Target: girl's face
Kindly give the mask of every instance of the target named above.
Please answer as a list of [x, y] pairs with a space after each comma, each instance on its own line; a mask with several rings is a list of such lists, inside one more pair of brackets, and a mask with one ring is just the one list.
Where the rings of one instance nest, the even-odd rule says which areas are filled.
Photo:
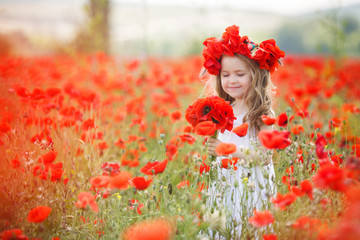
[[221, 71], [220, 73], [221, 85], [224, 91], [229, 95], [235, 99], [242, 100], [252, 79], [252, 76], [248, 64], [243, 60], [237, 56], [233, 56], [223, 55], [221, 62]]

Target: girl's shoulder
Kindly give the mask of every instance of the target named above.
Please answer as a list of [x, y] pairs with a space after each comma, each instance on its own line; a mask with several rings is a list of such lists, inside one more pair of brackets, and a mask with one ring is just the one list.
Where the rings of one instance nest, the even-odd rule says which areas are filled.
[[[263, 130], [275, 130], [274, 125], [267, 125], [264, 123], [262, 123], [259, 130], [255, 130], [256, 134], [256, 137], [260, 131]], [[270, 112], [268, 115], [268, 117], [275, 118], [276, 118], [276, 116], [275, 112], [271, 107]]]

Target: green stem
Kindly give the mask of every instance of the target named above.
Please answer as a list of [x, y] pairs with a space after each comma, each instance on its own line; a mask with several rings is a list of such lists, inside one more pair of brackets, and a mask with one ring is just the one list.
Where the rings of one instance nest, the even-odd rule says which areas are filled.
[[[209, 174], [210, 180], [209, 184], [211, 185], [211, 182], [216, 179], [217, 179], [217, 166], [216, 168], [213, 164], [214, 161], [216, 161], [216, 156], [210, 155], [209, 158], [210, 162], [209, 163], [210, 167], [210, 171]], [[211, 137], [211, 138], [215, 138], [216, 139], [218, 135], [218, 131], [216, 131]]]
[[[216, 139], [217, 139], [218, 135], [218, 131], [219, 130], [215, 131], [215, 133], [211, 136], [209, 137]], [[212, 162], [216, 160], [216, 156], [211, 155], [209, 156], [210, 162]]]

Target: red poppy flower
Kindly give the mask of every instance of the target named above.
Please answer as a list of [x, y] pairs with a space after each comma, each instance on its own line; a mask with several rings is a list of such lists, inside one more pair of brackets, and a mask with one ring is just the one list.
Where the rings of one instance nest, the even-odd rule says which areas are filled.
[[321, 122], [315, 122], [313, 126], [314, 126], [314, 129], [321, 129], [323, 127], [323, 123]]
[[288, 122], [288, 118], [286, 114], [287, 113], [282, 112], [284, 113], [279, 114], [278, 119], [277, 117], [278, 125], [281, 127], [286, 127]]
[[132, 159], [128, 160], [124, 158], [122, 160], [122, 165], [125, 166], [133, 167], [134, 168], [140, 165], [140, 163], [138, 159], [136, 158], [137, 159]]
[[122, 157], [121, 162], [122, 160], [122, 165], [125, 166], [135, 167], [139, 165], [139, 153], [137, 149], [126, 149], [126, 150]]
[[165, 161], [159, 162], [160, 161], [149, 162], [143, 167], [142, 167], [140, 171], [145, 174], [148, 175], [155, 175], [163, 172], [165, 169], [167, 165], [168, 161], [168, 159], [163, 160]]
[[64, 178], [63, 181], [64, 185], [67, 185], [68, 181], [69, 183], [69, 178]]
[[103, 175], [115, 175], [119, 173], [120, 171], [120, 164], [115, 162], [105, 162], [101, 164], [101, 168], [103, 171]]
[[136, 210], [139, 215], [143, 214], [142, 213], [141, 209], [144, 207], [144, 204], [140, 203], [139, 205], [139, 201], [136, 199], [132, 199], [130, 202], [130, 209], [134, 209], [135, 206], [137, 205], [137, 206]]
[[193, 127], [190, 125], [188, 125], [183, 128], [183, 132], [188, 133], [194, 132], [193, 131]]
[[341, 127], [342, 123], [343, 123], [343, 119], [335, 117], [329, 120], [329, 129], [335, 128], [337, 127]]
[[50, 214], [52, 210], [50, 207], [44, 206], [39, 206], [30, 210], [29, 214], [28, 212], [27, 220], [28, 222], [37, 223], [43, 222], [49, 215]]
[[80, 194], [79, 192], [78, 199], [79, 199], [75, 204], [76, 207], [81, 208], [86, 208], [88, 204], [94, 212], [98, 212], [98, 206], [95, 200], [95, 197], [89, 192], [81, 192]]
[[321, 165], [323, 165], [327, 163], [328, 161], [328, 151], [324, 151], [327, 144], [327, 142], [325, 138], [320, 134], [318, 134], [318, 137], [315, 144], [316, 148], [316, 153], [319, 159], [320, 166]]
[[236, 118], [234, 116], [232, 107], [223, 99], [219, 97], [215, 96], [211, 96], [203, 99], [199, 99], [194, 103], [187, 108], [185, 113], [185, 117], [188, 122], [194, 127], [199, 123], [205, 121], [211, 121], [215, 124], [216, 130], [220, 130], [222, 133], [226, 130], [232, 131], [233, 126], [233, 122]]
[[281, 132], [269, 130], [261, 130], [258, 135], [259, 139], [263, 145], [265, 147], [269, 149], [283, 149], [290, 145], [292, 143], [291, 142], [289, 138], [290, 132], [288, 131], [281, 131]]
[[41, 89], [35, 88], [30, 96], [31, 99], [35, 100], [39, 100], [45, 98], [45, 91]]
[[180, 120], [182, 115], [180, 111], [178, 110], [173, 112], [172, 111], [171, 115], [170, 115], [172, 120], [175, 121]]
[[127, 70], [131, 71], [135, 71], [140, 65], [142, 63], [137, 59], [133, 60], [132, 61], [127, 63], [126, 66]]
[[[296, 114], [296, 115], [301, 117], [304, 118], [309, 116], [309, 112], [305, 109], [303, 110], [299, 110]], [[289, 121], [291, 122], [293, 117], [295, 116], [292, 116]]]
[[137, 141], [138, 137], [139, 136], [133, 135], [129, 135], [128, 138], [128, 142], [133, 142]]
[[17, 155], [16, 158], [11, 160], [11, 167], [14, 169], [20, 168], [21, 165], [20, 160], [19, 162]]
[[276, 121], [276, 119], [274, 118], [268, 117], [270, 116], [262, 115], [262, 120], [265, 124], [271, 126], [269, 125], [273, 125]]
[[52, 151], [50, 152], [49, 152], [41, 156], [38, 160], [39, 163], [48, 164], [49, 164], [55, 161], [57, 154], [57, 152]]
[[171, 224], [171, 222], [166, 219], [162, 218], [157, 218], [159, 219], [148, 220], [144, 220], [146, 221], [139, 222], [131, 226], [127, 229], [125, 231], [122, 235], [122, 239], [127, 240], [140, 240], [144, 239], [151, 240], [168, 240], [173, 239], [175, 233], [175, 229], [174, 228]]
[[14, 86], [15, 92], [19, 97], [23, 97], [24, 98], [30, 96], [30, 94], [27, 90], [26, 88], [18, 86]]
[[244, 123], [240, 125], [241, 126], [236, 127], [232, 130], [237, 136], [242, 137], [246, 135], [248, 130], [248, 123]]
[[[213, 37], [207, 39], [203, 42], [204, 48], [202, 52], [204, 59], [204, 66], [210, 74], [214, 75], [218, 75], [221, 68], [221, 65], [219, 61], [221, 56], [224, 54], [231, 56], [233, 56], [235, 53], [246, 56], [256, 61], [260, 64], [260, 68], [270, 70], [268, 71], [273, 72], [279, 65], [278, 59], [285, 56], [285, 54], [276, 44], [275, 40], [271, 39], [264, 41], [259, 45], [250, 41], [248, 37], [239, 35], [239, 26], [233, 25], [226, 28], [223, 34], [221, 39]], [[251, 51], [256, 48], [254, 47], [258, 45], [256, 52], [252, 55]]]
[[345, 191], [346, 189], [344, 182], [346, 178], [346, 174], [344, 170], [334, 165], [329, 163], [324, 165], [320, 167], [316, 174], [313, 178], [314, 186], [318, 188], [323, 189], [329, 188], [334, 190], [337, 191]]
[[208, 57], [209, 54], [203, 51], [203, 55], [205, 58], [204, 64], [203, 66], [207, 69], [209, 73], [213, 75], [218, 75], [219, 73], [220, 68], [221, 70], [221, 65], [219, 61], [213, 59]]
[[291, 122], [294, 118], [296, 116], [292, 115], [291, 115], [288, 120], [288, 122]]
[[178, 151], [178, 147], [172, 143], [170, 142], [166, 145], [165, 149], [166, 147], [166, 155], [169, 160], [172, 161], [175, 156], [176, 155]]
[[57, 95], [61, 92], [61, 89], [57, 88], [48, 88], [46, 91], [46, 95], [51, 98], [52, 97], [56, 96]]
[[303, 216], [299, 218], [298, 218], [292, 226], [295, 229], [312, 230], [314, 230], [315, 227], [322, 223], [321, 222], [319, 219], [315, 218], [310, 218], [307, 216]]
[[84, 130], [88, 130], [93, 128], [95, 127], [94, 120], [95, 119], [89, 119], [85, 120], [82, 124], [81, 128]]
[[216, 128], [215, 124], [211, 121], [205, 121], [197, 124], [194, 129], [195, 133], [202, 136], [213, 136], [216, 130]]
[[202, 52], [203, 58], [204, 56], [204, 61], [203, 66], [207, 69], [210, 74], [217, 75], [219, 74], [219, 70], [221, 69], [221, 65], [219, 61], [217, 60], [221, 57], [224, 48], [221, 41], [218, 40], [220, 39], [214, 38], [207, 38], [203, 43], [205, 46]]
[[221, 143], [216, 147], [215, 152], [219, 155], [228, 155], [234, 153], [236, 150], [236, 145], [231, 143], [222, 143], [224, 142]]
[[147, 180], [146, 181], [145, 177], [135, 177], [130, 180], [131, 185], [132, 185], [138, 190], [143, 190], [147, 189], [152, 181], [152, 179], [151, 178]]
[[[223, 45], [226, 51], [225, 51], [227, 55], [233, 56], [236, 51], [241, 43], [242, 43], [241, 38], [239, 35], [239, 26], [233, 25], [226, 28], [224, 33], [222, 35]], [[250, 53], [250, 50], [247, 51]]]
[[223, 168], [227, 169], [229, 166], [229, 164], [233, 166], [234, 166], [234, 170], [237, 170], [237, 167], [235, 166], [239, 159], [240, 158], [233, 158], [231, 159], [227, 158], [223, 158], [221, 164], [222, 162], [222, 168]]
[[276, 197], [277, 198], [272, 198], [271, 200], [275, 205], [277, 207], [283, 210], [288, 206], [292, 204], [296, 199], [296, 195], [292, 193], [288, 193], [284, 195], [278, 193]]
[[263, 240], [277, 240], [277, 236], [274, 234], [270, 234], [266, 235], [263, 235]]
[[304, 127], [301, 125], [296, 125], [291, 128], [291, 132], [295, 135], [298, 135], [302, 132], [304, 132]]
[[290, 175], [294, 173], [294, 166], [289, 166], [291, 167], [287, 168], [285, 172], [289, 174]]
[[125, 142], [126, 141], [121, 138], [120, 137], [116, 143], [115, 141], [115, 145], [119, 147], [120, 148], [125, 149], [126, 147]]
[[303, 192], [308, 195], [309, 198], [312, 199], [313, 188], [312, 183], [308, 180], [303, 180], [300, 184], [302, 192]]
[[214, 59], [218, 59], [222, 56], [223, 46], [221, 41], [220, 40], [220, 39], [213, 37], [209, 38], [207, 38], [203, 43], [203, 45], [207, 48], [204, 48], [203, 55], [208, 53], [211, 54], [209, 57]]
[[288, 176], [284, 175], [283, 177], [282, 175], [282, 183], [288, 187], [289, 190], [290, 188], [290, 178]]
[[265, 68], [270, 68], [267, 62], [267, 58], [268, 59], [270, 54], [265, 50], [260, 48], [258, 48], [256, 52], [255, 51], [255, 55], [251, 58], [254, 60], [258, 62], [259, 62], [259, 63], [261, 67], [262, 68], [267, 69]]
[[110, 181], [110, 177], [105, 175], [101, 175], [101, 176], [94, 177], [90, 179], [90, 184], [91, 184], [93, 188], [106, 188]]
[[189, 181], [187, 180], [185, 181], [183, 181], [177, 184], [177, 188], [180, 189], [181, 188], [185, 188], [185, 187], [190, 185]]
[[280, 49], [276, 44], [276, 42], [274, 39], [270, 39], [264, 41], [260, 43], [259, 47], [256, 51], [254, 56], [252, 58], [260, 63], [260, 68], [269, 70], [271, 73], [274, 72], [279, 65], [278, 59], [281, 58], [285, 57], [285, 52], [281, 50]]
[[291, 192], [297, 196], [300, 197], [304, 195], [305, 194], [300, 188], [296, 186], [292, 186], [291, 188]]
[[249, 223], [254, 226], [256, 227], [260, 227], [265, 226], [274, 222], [274, 218], [270, 211], [266, 211], [260, 212], [256, 211], [256, 208], [254, 211], [254, 216], [249, 218]]
[[203, 159], [201, 166], [200, 164], [199, 172], [200, 170], [200, 174], [202, 174], [204, 172], [209, 172], [210, 168], [211, 167], [207, 165]]
[[4, 231], [0, 234], [0, 236], [1, 240], [28, 240], [28, 238], [23, 233], [21, 229], [12, 229]]
[[63, 168], [62, 170], [63, 164], [62, 162], [58, 162], [60, 163], [52, 164], [49, 166], [50, 170], [51, 176], [50, 180], [53, 182], [55, 181], [59, 181], [61, 179], [63, 172]]
[[343, 163], [342, 154], [338, 154], [340, 155], [334, 155], [330, 157], [330, 159], [334, 165], [339, 166]]
[[179, 136], [182, 142], [186, 142], [191, 145], [194, 144], [195, 140], [195, 139], [192, 135], [188, 134], [183, 134]]
[[2, 133], [3, 134], [4, 134], [11, 130], [11, 129], [10, 125], [6, 122], [0, 122], [0, 137]]
[[132, 176], [130, 172], [123, 171], [118, 174], [112, 177], [111, 177], [109, 185], [110, 188], [115, 189], [119, 189], [124, 190], [128, 188], [129, 182], [129, 181], [131, 177]]
[[104, 150], [108, 148], [108, 146], [106, 142], [101, 142], [97, 144], [96, 147], [97, 148], [100, 150]]

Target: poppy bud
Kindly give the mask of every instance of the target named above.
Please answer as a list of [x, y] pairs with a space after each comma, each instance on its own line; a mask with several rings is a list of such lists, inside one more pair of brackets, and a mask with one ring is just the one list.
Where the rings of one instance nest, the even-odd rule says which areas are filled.
[[168, 185], [168, 191], [171, 196], [172, 193], [172, 189], [173, 191], [172, 186], [172, 185], [170, 182]]

